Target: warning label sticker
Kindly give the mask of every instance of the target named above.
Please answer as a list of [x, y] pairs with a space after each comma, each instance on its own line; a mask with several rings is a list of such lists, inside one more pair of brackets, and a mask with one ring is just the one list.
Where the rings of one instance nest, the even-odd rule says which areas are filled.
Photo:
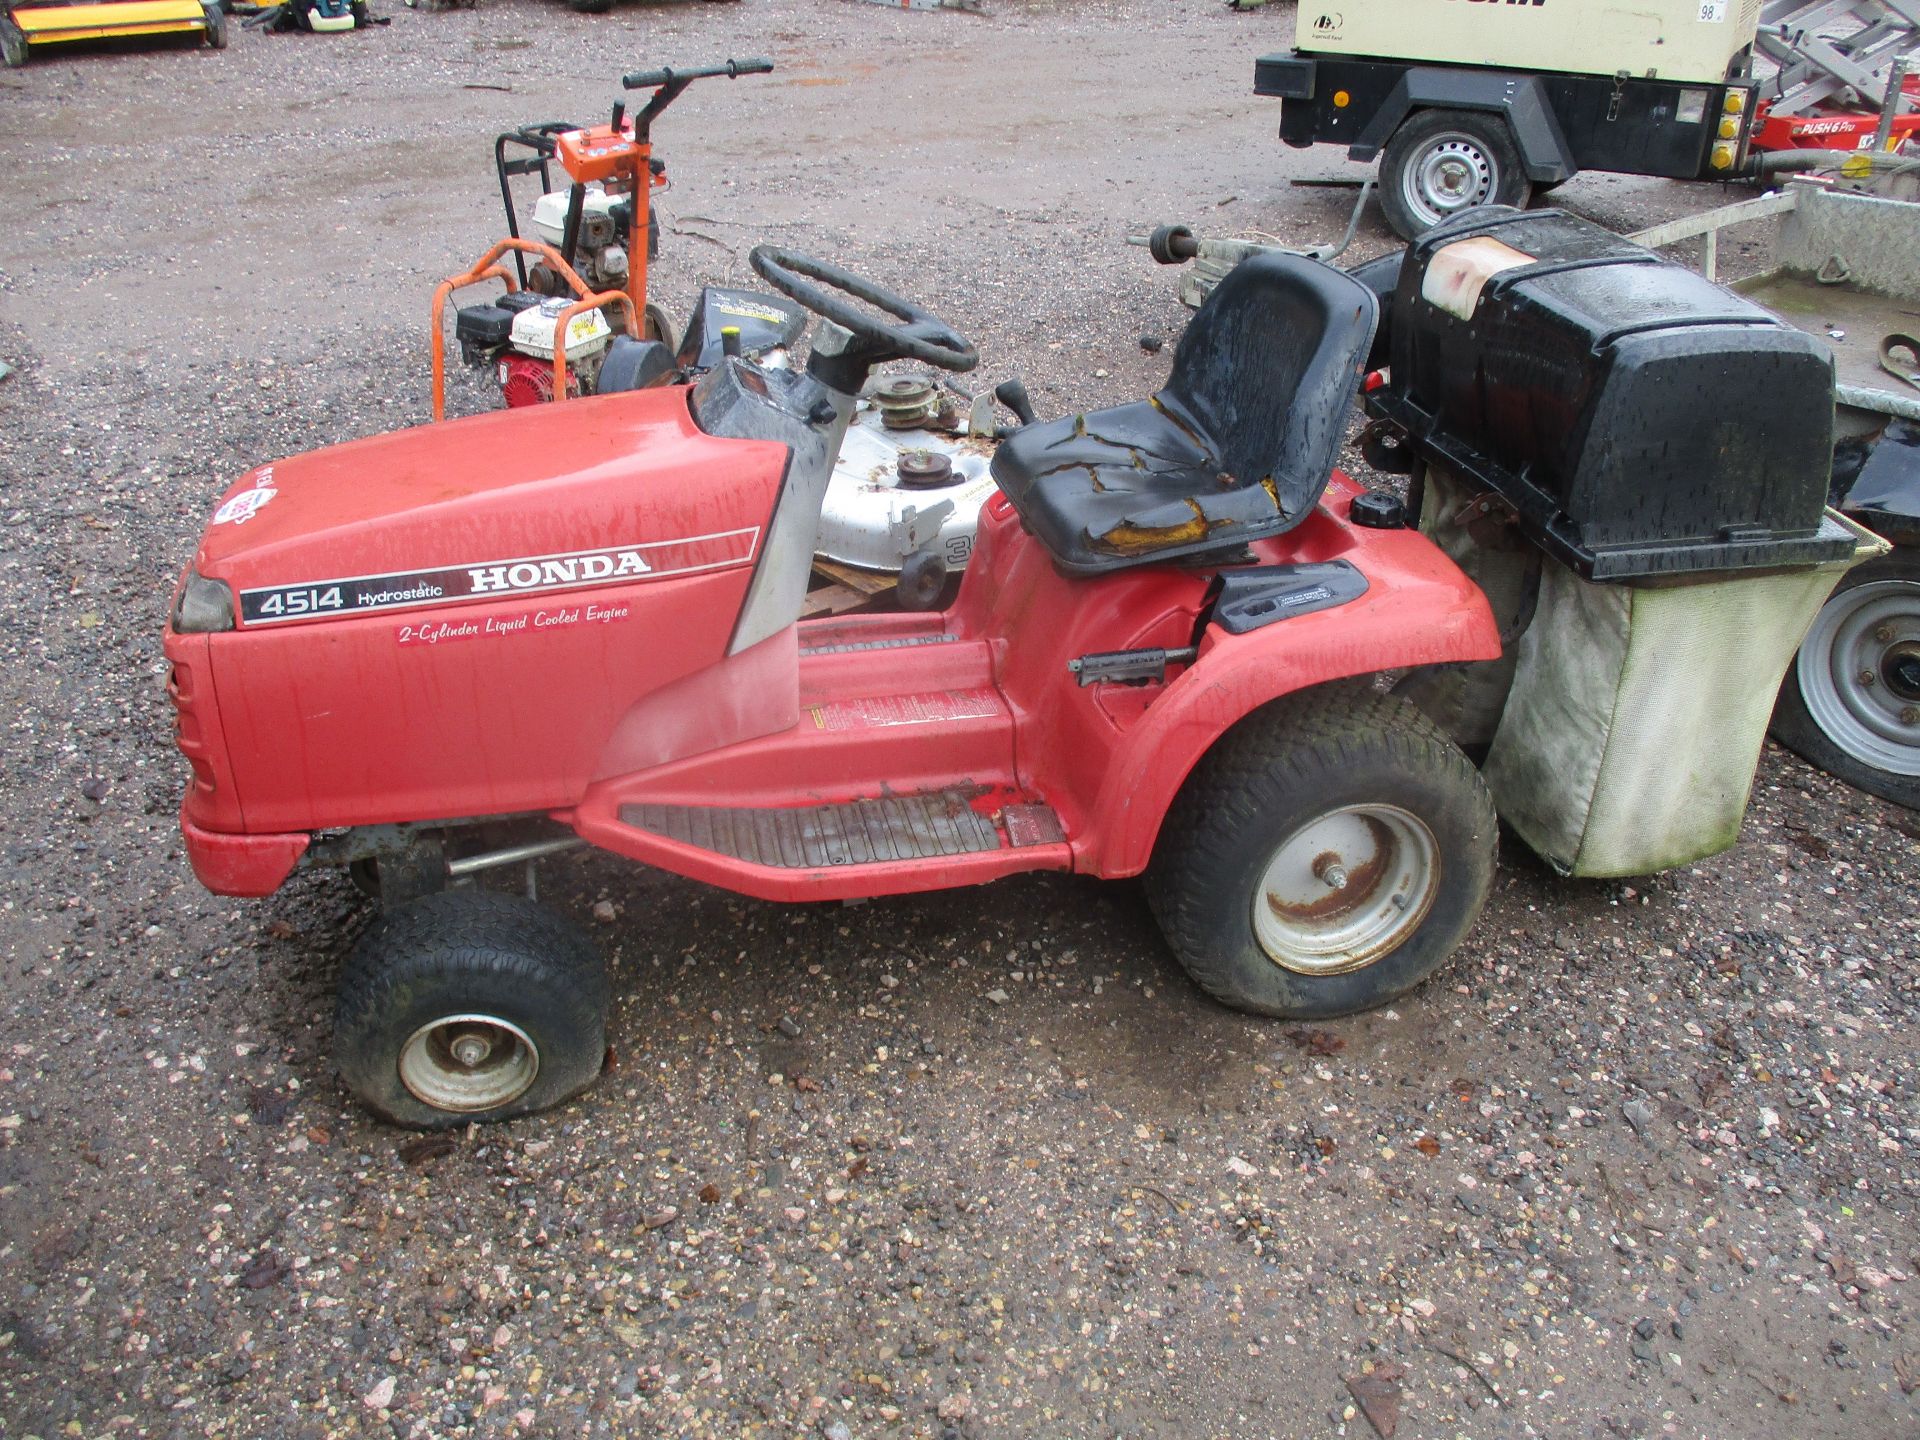
[[817, 730], [829, 731], [925, 724], [990, 717], [1000, 712], [1000, 704], [991, 688], [863, 698], [830, 702], [809, 707], [810, 719]]

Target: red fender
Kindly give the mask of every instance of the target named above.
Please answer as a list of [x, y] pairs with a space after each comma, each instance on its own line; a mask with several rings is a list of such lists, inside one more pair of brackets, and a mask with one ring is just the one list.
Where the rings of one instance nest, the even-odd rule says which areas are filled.
[[1439, 550], [1415, 531], [1356, 531], [1349, 557], [1370, 580], [1367, 594], [1347, 604], [1234, 636], [1213, 625], [1202, 640], [1198, 659], [1151, 704], [1115, 747], [1087, 825], [1074, 837], [1075, 869], [1112, 878], [1138, 874], [1147, 866], [1164, 814], [1193, 767], [1228, 728], [1267, 702], [1327, 681], [1435, 663], [1493, 659], [1501, 653], [1498, 629], [1483, 593]]

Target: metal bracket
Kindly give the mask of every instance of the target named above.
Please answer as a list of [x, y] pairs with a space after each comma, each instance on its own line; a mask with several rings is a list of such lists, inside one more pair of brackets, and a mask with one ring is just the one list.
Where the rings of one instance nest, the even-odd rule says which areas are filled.
[[943, 500], [924, 508], [907, 506], [897, 519], [889, 521], [889, 541], [902, 557], [936, 546], [943, 526], [955, 510], [952, 500]]
[[1140, 683], [1164, 681], [1168, 664], [1188, 664], [1197, 659], [1197, 646], [1168, 648], [1147, 648], [1123, 651], [1094, 653], [1068, 660], [1068, 668], [1082, 688], [1097, 683]]

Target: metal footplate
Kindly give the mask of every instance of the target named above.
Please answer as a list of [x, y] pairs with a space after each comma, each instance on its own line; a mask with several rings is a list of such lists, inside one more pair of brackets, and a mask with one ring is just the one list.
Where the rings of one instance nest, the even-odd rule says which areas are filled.
[[618, 817], [627, 826], [691, 846], [770, 868], [817, 868], [932, 859], [1063, 840], [1060, 822], [1048, 806], [1032, 804], [1006, 806], [1002, 812], [1010, 838], [1005, 839], [991, 817], [973, 809], [965, 792], [947, 791], [801, 808], [758, 809], [631, 804], [621, 806]]

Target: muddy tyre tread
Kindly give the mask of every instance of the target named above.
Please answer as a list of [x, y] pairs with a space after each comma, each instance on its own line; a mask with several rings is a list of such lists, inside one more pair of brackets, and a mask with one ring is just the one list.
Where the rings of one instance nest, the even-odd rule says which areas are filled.
[[[609, 989], [603, 959], [576, 926], [555, 912], [519, 896], [473, 890], [455, 890], [427, 896], [390, 911], [368, 928], [343, 965], [338, 986], [335, 1041], [339, 1069], [353, 1093], [382, 1119], [412, 1128], [433, 1129], [512, 1118], [558, 1105], [593, 1083], [603, 1067]], [[452, 1114], [426, 1106], [401, 1084], [396, 1063], [399, 1049], [418, 1025], [442, 1015], [470, 1009], [499, 1013], [532, 1034], [540, 1052], [540, 1071], [528, 1091], [494, 1110]]]
[[[1339, 682], [1273, 702], [1240, 722], [1201, 760], [1168, 813], [1145, 878], [1148, 901], [1182, 967], [1202, 990], [1231, 1008], [1282, 1018], [1329, 1018], [1385, 1003], [1419, 984], [1450, 955], [1481, 909], [1492, 880], [1498, 823], [1491, 797], [1471, 761], [1428, 716], [1405, 698], [1375, 692], [1365, 683]], [[1466, 815], [1467, 875], [1444, 875], [1432, 917], [1396, 951], [1361, 971], [1330, 977], [1301, 976], [1274, 964], [1257, 948], [1245, 906], [1250, 889], [1234, 895], [1221, 878], [1249, 866], [1244, 840], [1248, 830], [1325, 789], [1328, 776], [1365, 776], [1383, 769], [1424, 779], [1428, 792], [1449, 798]]]

